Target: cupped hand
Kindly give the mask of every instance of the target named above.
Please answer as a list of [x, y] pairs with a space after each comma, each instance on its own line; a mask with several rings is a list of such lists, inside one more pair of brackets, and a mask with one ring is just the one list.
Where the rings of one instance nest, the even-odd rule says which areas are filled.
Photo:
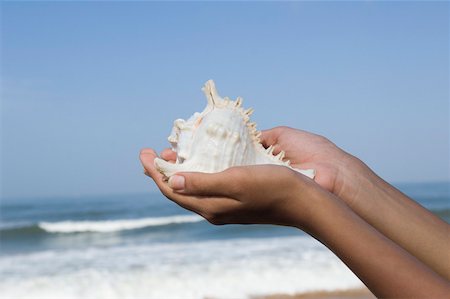
[[362, 171], [366, 171], [364, 165], [361, 161], [339, 148], [327, 138], [315, 134], [300, 130], [282, 126], [263, 131], [261, 137], [262, 144], [266, 147], [273, 146], [275, 154], [285, 150], [285, 159], [291, 160], [291, 166], [295, 168], [304, 169], [315, 169], [316, 173], [315, 181], [324, 188], [329, 191], [342, 198], [347, 204], [352, 205], [357, 191], [357, 183]]
[[[317, 186], [314, 182], [302, 175], [286, 167], [271, 165], [263, 165], [239, 167], [232, 167], [222, 172], [211, 174], [192, 172], [180, 173], [170, 178], [168, 182], [164, 180], [163, 175], [157, 171], [154, 165], [154, 160], [157, 156], [153, 149], [143, 149], [140, 158], [147, 175], [151, 177], [164, 195], [181, 206], [202, 216], [214, 224], [277, 224], [303, 228], [307, 225], [308, 209], [313, 206], [308, 200], [310, 194]], [[162, 157], [167, 160], [174, 160], [176, 156], [172, 151], [164, 151]]]

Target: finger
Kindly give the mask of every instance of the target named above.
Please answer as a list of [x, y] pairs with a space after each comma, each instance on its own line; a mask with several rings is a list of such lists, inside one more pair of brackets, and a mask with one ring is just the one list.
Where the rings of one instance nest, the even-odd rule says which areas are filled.
[[278, 139], [279, 132], [276, 127], [271, 129], [261, 131], [261, 135], [260, 139], [263, 146], [267, 148], [268, 147], [277, 143]]
[[173, 162], [175, 162], [177, 158], [177, 153], [172, 150], [168, 148], [165, 148], [161, 153], [161, 158], [167, 161], [175, 163]]
[[233, 198], [240, 192], [241, 187], [245, 181], [247, 170], [243, 167], [232, 167], [222, 172], [216, 173], [209, 173], [191, 172], [179, 173], [173, 176], [169, 180], [169, 186], [178, 193], [205, 196], [223, 196]]
[[164, 195], [182, 207], [198, 214], [205, 218], [209, 222], [216, 225], [231, 223], [232, 221], [233, 211], [237, 211], [241, 204], [240, 202], [231, 198], [220, 196], [201, 196], [193, 194], [181, 193], [175, 191], [166, 184], [157, 184]]
[[159, 188], [158, 181], [160, 181], [164, 182], [168, 180], [167, 179], [156, 167], [154, 161], [158, 156], [154, 150], [150, 148], [145, 148], [147, 149], [142, 149], [140, 153], [140, 157], [141, 163], [144, 168], [144, 174], [148, 176], [153, 179], [158, 186]]
[[213, 198], [207, 198], [205, 201], [203, 217], [209, 222], [213, 224], [218, 225], [233, 223], [236, 223], [235, 215], [241, 210], [242, 204], [235, 200], [229, 198], [219, 197], [215, 197]]
[[273, 148], [272, 150], [272, 154], [275, 155], [279, 154], [282, 150], [282, 149], [278, 143], [278, 139], [280, 132], [280, 130], [278, 126], [277, 128], [273, 128], [268, 130], [261, 131], [261, 142], [263, 146], [267, 149], [271, 146]]
[[148, 148], [144, 149], [142, 149], [140, 153], [140, 158], [143, 168], [144, 166], [145, 173], [153, 178], [162, 177], [162, 173], [161, 175], [156, 169], [154, 165], [154, 160], [157, 156], [156, 152], [152, 149]]
[[145, 170], [148, 174], [154, 181], [159, 189], [167, 198], [173, 201], [182, 207], [202, 215], [203, 209], [200, 201], [194, 197], [186, 196], [182, 196], [173, 191], [164, 180], [164, 176], [160, 173], [159, 173], [154, 165], [154, 160], [157, 156], [156, 152], [152, 149], [142, 149], [140, 155], [140, 159], [143, 166]]

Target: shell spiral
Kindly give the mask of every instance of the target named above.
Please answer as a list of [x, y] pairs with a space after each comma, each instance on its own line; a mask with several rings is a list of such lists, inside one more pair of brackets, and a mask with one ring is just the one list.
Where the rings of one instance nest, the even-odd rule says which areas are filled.
[[[173, 150], [177, 153], [177, 159], [174, 164], [158, 158], [154, 159], [156, 168], [168, 178], [178, 172], [193, 171], [210, 173], [219, 172], [233, 166], [268, 164], [283, 165], [290, 168], [290, 161], [284, 161], [284, 151], [274, 156], [272, 147], [265, 149], [260, 142], [261, 132], [256, 131], [256, 124], [249, 121], [254, 109], [245, 110], [242, 106], [242, 99], [238, 97], [235, 101], [220, 97], [213, 81], [209, 80], [202, 89], [207, 99], [207, 107], [201, 112], [196, 112], [187, 120], [179, 119], [175, 120], [171, 134], [168, 138]], [[314, 170], [301, 170], [293, 168], [295, 170], [311, 178], [315, 175]]]

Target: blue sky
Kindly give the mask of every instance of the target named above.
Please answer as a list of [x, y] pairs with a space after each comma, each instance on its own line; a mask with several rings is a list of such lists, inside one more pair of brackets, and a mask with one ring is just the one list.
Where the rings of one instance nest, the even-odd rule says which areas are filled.
[[1, 115], [1, 180], [3, 197], [42, 196], [68, 196], [143, 192], [156, 189], [143, 174], [138, 158], [139, 149], [146, 147], [165, 148], [174, 118], [186, 118], [206, 104], [200, 89], [206, 80], [214, 79], [222, 96], [244, 97], [244, 106], [256, 109], [253, 118], [261, 129], [283, 124], [325, 135], [338, 145], [362, 159], [389, 182], [450, 181], [449, 166], [449, 2], [284, 2], [232, 2], [228, 3], [186, 2], [2, 2], [1, 79], [2, 90]]

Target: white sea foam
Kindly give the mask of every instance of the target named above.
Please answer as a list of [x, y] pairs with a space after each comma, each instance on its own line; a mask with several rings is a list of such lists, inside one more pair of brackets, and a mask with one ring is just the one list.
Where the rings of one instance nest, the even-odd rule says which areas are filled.
[[188, 243], [154, 244], [109, 248], [93, 248], [80, 251], [68, 251], [60, 252], [52, 251], [0, 258], [0, 292], [4, 298], [50, 298], [76, 299], [81, 298], [159, 298], [248, 298], [254, 295], [266, 295], [279, 293], [290, 294], [312, 291], [356, 288], [363, 286], [355, 275], [337, 258], [328, 250], [314, 239], [305, 237], [293, 237], [192, 242]]
[[64, 233], [87, 232], [111, 232], [136, 229], [153, 226], [160, 226], [172, 224], [189, 223], [193, 223], [201, 221], [205, 219], [197, 215], [177, 215], [173, 216], [161, 217], [123, 220], [125, 219], [117, 220], [93, 221], [72, 221], [50, 222], [41, 222], [37, 225], [42, 229], [51, 233]]

